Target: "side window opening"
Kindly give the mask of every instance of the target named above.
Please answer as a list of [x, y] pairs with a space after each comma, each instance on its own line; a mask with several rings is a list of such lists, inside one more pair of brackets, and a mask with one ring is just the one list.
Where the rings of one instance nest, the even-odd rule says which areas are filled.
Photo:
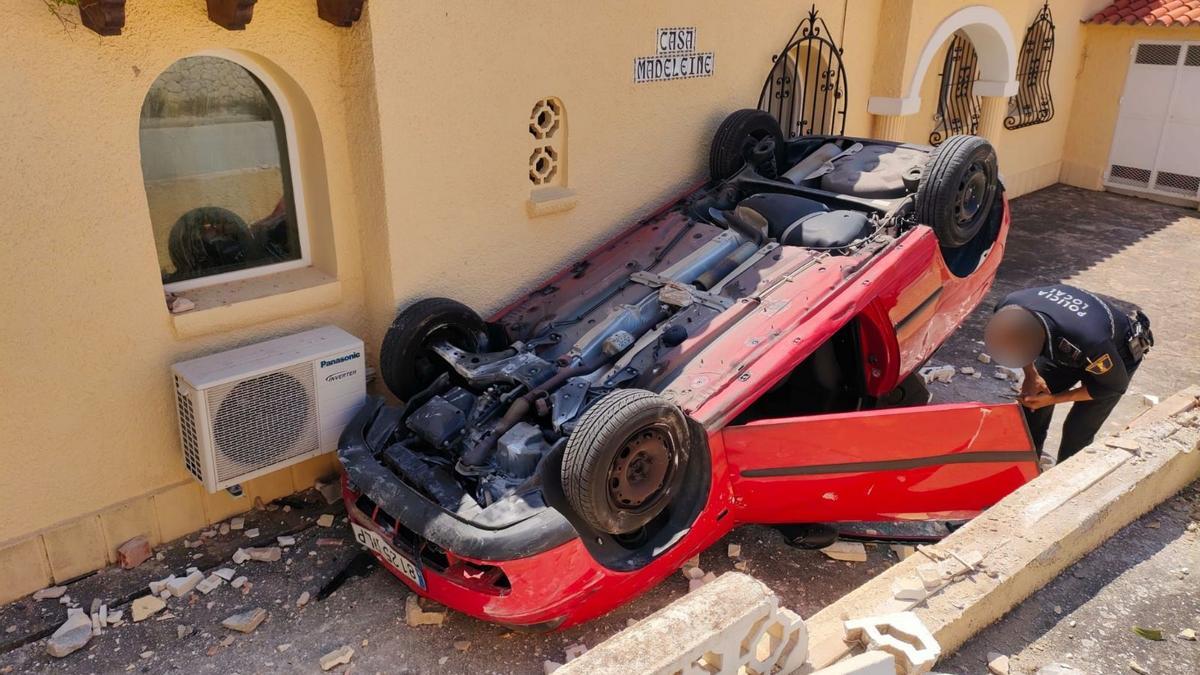
[[212, 56], [191, 56], [176, 61], [157, 78], [147, 92], [140, 115], [141, 162], [156, 250], [165, 290], [173, 291], [268, 273], [307, 264], [307, 245], [295, 205], [284, 112], [266, 85], [247, 69], [228, 59]]

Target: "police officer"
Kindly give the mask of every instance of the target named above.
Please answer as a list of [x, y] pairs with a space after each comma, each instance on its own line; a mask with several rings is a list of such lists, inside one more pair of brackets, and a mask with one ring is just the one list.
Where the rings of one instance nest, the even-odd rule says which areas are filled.
[[1073, 403], [1065, 421], [1057, 461], [1065, 460], [1089, 444], [1128, 387], [1130, 379], [1153, 343], [1149, 320], [1140, 310], [1131, 316], [1113, 308], [1108, 302], [1085, 290], [1064, 283], [1012, 292], [999, 303], [985, 330], [985, 343], [988, 352], [1000, 365], [1023, 368], [1025, 376], [1019, 399], [1037, 450], [1042, 451], [1055, 404]]

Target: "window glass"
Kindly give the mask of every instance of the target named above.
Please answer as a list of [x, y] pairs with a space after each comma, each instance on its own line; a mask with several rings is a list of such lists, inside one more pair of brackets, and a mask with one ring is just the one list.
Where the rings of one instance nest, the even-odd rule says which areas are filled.
[[198, 56], [178, 60], [157, 78], [146, 95], [140, 117], [141, 161], [155, 242], [164, 285], [297, 260], [303, 255], [291, 191], [285, 132], [279, 107], [262, 83], [247, 70], [225, 58]]

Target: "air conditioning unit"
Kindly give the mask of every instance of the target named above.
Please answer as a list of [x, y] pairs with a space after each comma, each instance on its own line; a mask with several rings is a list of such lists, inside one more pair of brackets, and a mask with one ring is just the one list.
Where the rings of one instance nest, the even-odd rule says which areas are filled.
[[174, 364], [173, 371], [182, 448], [186, 467], [211, 493], [335, 449], [341, 431], [362, 404], [365, 396], [365, 367], [361, 340], [332, 325]]

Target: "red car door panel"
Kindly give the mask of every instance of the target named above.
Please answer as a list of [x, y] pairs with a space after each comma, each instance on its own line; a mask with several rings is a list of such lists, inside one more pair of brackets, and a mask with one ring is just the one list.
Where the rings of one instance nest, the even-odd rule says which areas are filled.
[[1038, 474], [1037, 456], [1018, 405], [961, 403], [764, 420], [721, 430], [740, 522], [774, 523], [951, 519], [972, 517]]

